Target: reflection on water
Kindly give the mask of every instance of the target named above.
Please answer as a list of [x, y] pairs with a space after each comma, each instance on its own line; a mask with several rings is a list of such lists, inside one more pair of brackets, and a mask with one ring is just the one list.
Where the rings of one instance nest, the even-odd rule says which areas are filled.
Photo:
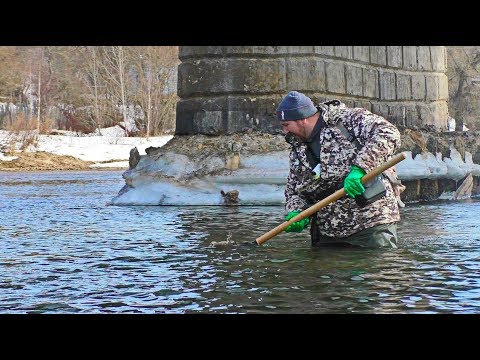
[[356, 313], [478, 313], [480, 308], [480, 228], [477, 215], [480, 209], [480, 199], [457, 202], [442, 202], [426, 205], [408, 205], [402, 211], [402, 220], [399, 226], [400, 249], [395, 250], [311, 249], [307, 232], [296, 234], [282, 233], [259, 247], [253, 240], [283, 222], [283, 207], [151, 206], [118, 207], [105, 205], [124, 184], [120, 171], [90, 171], [86, 172], [0, 173], [0, 199], [2, 210], [0, 221], [0, 313]]

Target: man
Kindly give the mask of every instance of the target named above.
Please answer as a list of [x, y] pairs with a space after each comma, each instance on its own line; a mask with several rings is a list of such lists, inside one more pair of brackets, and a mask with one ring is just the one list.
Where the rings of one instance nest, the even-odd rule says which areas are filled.
[[[343, 187], [347, 195], [325, 207], [312, 216], [291, 224], [285, 231], [290, 232], [300, 232], [311, 222], [310, 231], [312, 246], [348, 246], [397, 248], [396, 224], [400, 220], [399, 207], [393, 186], [400, 186], [393, 176], [379, 178], [374, 187], [381, 189], [375, 197], [367, 196], [360, 179], [374, 168], [390, 159], [400, 145], [400, 133], [395, 126], [382, 117], [362, 108], [348, 108], [338, 100], [322, 103], [316, 107], [308, 96], [292, 90], [282, 101], [276, 110], [276, 114], [281, 123], [286, 139], [292, 146], [290, 153], [290, 168], [285, 191], [287, 215], [284, 219], [289, 220], [307, 208]], [[389, 175], [395, 175], [393, 168]]]

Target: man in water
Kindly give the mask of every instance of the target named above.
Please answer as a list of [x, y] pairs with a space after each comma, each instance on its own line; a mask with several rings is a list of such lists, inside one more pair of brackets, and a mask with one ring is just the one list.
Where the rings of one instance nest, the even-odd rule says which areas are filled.
[[291, 144], [290, 159], [290, 167], [285, 194], [287, 215], [284, 219], [289, 220], [307, 208], [343, 187], [347, 195], [325, 207], [312, 216], [291, 224], [286, 228], [286, 232], [300, 232], [310, 224], [310, 231], [312, 246], [349, 246], [397, 248], [397, 222], [401, 219], [394, 186], [398, 196], [398, 187], [400, 183], [393, 168], [387, 171], [368, 188], [361, 183], [361, 178], [368, 172], [391, 158], [400, 145], [400, 133], [395, 126], [382, 117], [362, 108], [348, 108], [338, 100], [329, 101], [315, 106], [310, 98], [298, 91], [291, 91], [282, 101], [276, 110], [277, 117], [280, 122], [287, 141]]

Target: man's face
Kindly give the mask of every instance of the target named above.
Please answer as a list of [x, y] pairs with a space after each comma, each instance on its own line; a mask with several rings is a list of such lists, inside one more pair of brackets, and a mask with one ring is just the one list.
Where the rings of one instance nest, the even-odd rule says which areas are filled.
[[304, 140], [307, 138], [306, 134], [305, 123], [305, 119], [300, 119], [302, 120], [281, 121], [282, 129], [282, 130], [284, 134], [291, 133], [295, 135], [301, 139]]

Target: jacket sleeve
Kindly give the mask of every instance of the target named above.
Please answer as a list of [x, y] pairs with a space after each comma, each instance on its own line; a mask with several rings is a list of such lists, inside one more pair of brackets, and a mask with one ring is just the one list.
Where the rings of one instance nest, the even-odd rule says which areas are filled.
[[346, 117], [344, 125], [351, 128], [362, 146], [358, 152], [356, 159], [354, 159], [353, 164], [358, 166], [368, 173], [374, 168], [387, 161], [393, 156], [400, 146], [401, 142], [399, 130], [391, 123], [381, 116], [374, 114], [364, 109], [352, 109], [352, 112]]
[[300, 195], [297, 189], [301, 183], [300, 168], [299, 160], [295, 151], [291, 149], [289, 158], [290, 168], [289, 173], [287, 177], [287, 182], [285, 190], [285, 195], [286, 203], [285, 208], [287, 212], [298, 210], [302, 211], [307, 207], [307, 203], [304, 198]]

